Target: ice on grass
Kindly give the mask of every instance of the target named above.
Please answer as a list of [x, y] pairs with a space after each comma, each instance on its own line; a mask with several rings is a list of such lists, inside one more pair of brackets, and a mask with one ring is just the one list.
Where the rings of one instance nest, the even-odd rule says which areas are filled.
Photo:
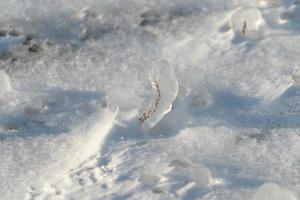
[[229, 23], [231, 28], [232, 28], [236, 35], [246, 37], [244, 38], [251, 39], [260, 39], [262, 36], [262, 26], [264, 22], [264, 20], [260, 12], [257, 8], [253, 7], [240, 7], [235, 10], [230, 19]]
[[162, 61], [152, 68], [148, 76], [154, 93], [152, 106], [151, 104], [149, 108], [144, 108], [142, 116], [140, 120], [142, 124], [142, 128], [145, 130], [149, 130], [155, 126], [167, 113], [171, 111], [173, 106], [173, 102], [176, 98], [178, 93], [178, 82], [175, 74], [173, 69], [169, 63]]

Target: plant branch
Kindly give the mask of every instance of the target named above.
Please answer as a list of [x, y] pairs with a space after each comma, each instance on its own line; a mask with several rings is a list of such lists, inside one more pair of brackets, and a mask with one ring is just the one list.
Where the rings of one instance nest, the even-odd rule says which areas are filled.
[[156, 80], [152, 80], [154, 81], [151, 81], [152, 87], [155, 89], [156, 93], [156, 97], [154, 106], [147, 111], [143, 113], [142, 117], [139, 118], [139, 121], [142, 123], [146, 120], [158, 109], [161, 97], [161, 93], [160, 90], [159, 85]]

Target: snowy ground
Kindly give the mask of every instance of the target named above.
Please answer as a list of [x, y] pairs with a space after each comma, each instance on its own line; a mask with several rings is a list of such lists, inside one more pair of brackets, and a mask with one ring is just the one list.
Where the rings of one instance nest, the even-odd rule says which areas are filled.
[[300, 125], [300, 0], [130, 0], [125, 1], [117, 0], [59, 0], [54, 2], [50, 0], [10, 0], [0, 1], [0, 200], [67, 200], [182, 199], [293, 200], [300, 199]]

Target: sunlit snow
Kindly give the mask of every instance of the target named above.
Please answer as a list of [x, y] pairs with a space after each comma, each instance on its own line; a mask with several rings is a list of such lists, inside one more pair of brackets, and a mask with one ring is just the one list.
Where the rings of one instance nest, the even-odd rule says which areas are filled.
[[100, 1], [92, 0], [9, 0], [0, 2], [0, 196], [0, 200], [126, 200], [155, 199], [171, 200], [175, 199], [190, 200], [300, 200], [300, 55], [300, 0], [147, 0], [104, 0]]

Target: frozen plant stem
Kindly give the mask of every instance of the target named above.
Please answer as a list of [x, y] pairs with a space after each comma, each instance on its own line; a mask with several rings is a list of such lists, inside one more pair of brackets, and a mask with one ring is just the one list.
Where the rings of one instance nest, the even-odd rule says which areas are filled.
[[246, 32], [247, 26], [247, 25], [246, 21], [243, 22], [242, 31], [242, 35], [244, 36]]
[[150, 114], [152, 114], [158, 109], [161, 97], [160, 88], [159, 90], [159, 85], [156, 80], [152, 80], [154, 81], [151, 81], [152, 86], [156, 91], [156, 96], [157, 94], [155, 101], [155, 103], [152, 109], [150, 109], [146, 112], [143, 113], [142, 117], [139, 118], [139, 121], [142, 123], [152, 115]]

